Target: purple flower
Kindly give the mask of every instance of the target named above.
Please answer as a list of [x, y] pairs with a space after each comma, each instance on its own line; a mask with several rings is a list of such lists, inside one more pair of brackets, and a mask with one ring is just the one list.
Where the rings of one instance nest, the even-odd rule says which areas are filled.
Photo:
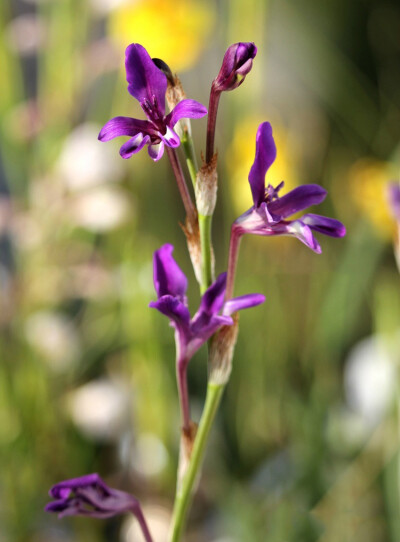
[[127, 493], [108, 487], [98, 474], [94, 473], [77, 478], [66, 480], [58, 483], [50, 489], [49, 494], [54, 500], [46, 505], [45, 510], [48, 512], [58, 513], [58, 517], [61, 518], [66, 516], [79, 515], [89, 516], [95, 518], [105, 519], [121, 513], [131, 512], [135, 515], [140, 525], [147, 542], [151, 542], [152, 540], [139, 503], [135, 497]]
[[313, 205], [321, 203], [328, 193], [320, 186], [313, 184], [299, 186], [281, 197], [278, 195], [284, 184], [280, 183], [276, 188], [269, 184], [265, 188], [265, 174], [276, 158], [276, 150], [271, 125], [267, 122], [263, 122], [258, 128], [256, 140], [256, 152], [255, 159], [249, 174], [249, 182], [252, 193], [254, 205], [233, 223], [233, 234], [239, 237], [246, 233], [265, 236], [280, 235], [288, 235], [296, 237], [316, 253], [321, 253], [321, 247], [313, 235], [313, 231], [334, 237], [343, 237], [346, 232], [344, 225], [337, 220], [310, 213], [305, 214], [301, 218], [289, 219], [292, 215]]
[[178, 352], [177, 361], [186, 365], [196, 351], [223, 325], [233, 325], [231, 315], [236, 311], [258, 305], [265, 301], [265, 297], [260, 294], [251, 294], [231, 299], [224, 303], [226, 283], [226, 273], [220, 274], [216, 280], [206, 291], [202, 297], [199, 309], [191, 319], [186, 298], [187, 280], [184, 274], [172, 257], [173, 245], [166, 244], [154, 253], [154, 283], [158, 298], [156, 302], [151, 302], [149, 306], [158, 310], [169, 318], [176, 332], [176, 341]]
[[253, 42], [240, 42], [232, 45], [226, 51], [221, 68], [217, 76], [214, 80], [212, 85], [214, 90], [217, 92], [228, 91], [233, 90], [243, 83], [245, 76], [251, 71], [253, 60], [257, 53], [257, 48]]
[[388, 188], [388, 193], [387, 191], [389, 203], [392, 215], [396, 221], [400, 224], [400, 186], [399, 182], [394, 182], [389, 183]]
[[155, 162], [162, 157], [165, 145], [172, 147], [178, 147], [180, 143], [179, 137], [174, 130], [176, 123], [183, 118], [201, 118], [207, 113], [207, 109], [196, 101], [187, 99], [180, 101], [169, 114], [165, 116], [165, 95], [167, 88], [167, 77], [154, 63], [144, 47], [138, 44], [130, 44], [126, 50], [125, 66], [128, 85], [128, 92], [137, 99], [146, 115], [147, 120], [143, 120], [126, 117], [116, 117], [107, 122], [99, 133], [99, 141], [108, 141], [119, 136], [130, 136], [129, 140], [120, 147], [120, 154], [125, 160], [140, 151], [144, 146], [148, 144], [148, 153]]

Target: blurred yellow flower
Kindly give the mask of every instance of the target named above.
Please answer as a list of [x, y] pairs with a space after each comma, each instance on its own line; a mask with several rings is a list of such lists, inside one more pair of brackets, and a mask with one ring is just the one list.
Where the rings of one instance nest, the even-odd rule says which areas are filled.
[[[240, 214], [253, 205], [251, 194], [248, 181], [248, 175], [255, 157], [255, 145], [257, 129], [260, 123], [259, 118], [254, 117], [239, 121], [234, 131], [233, 140], [227, 152], [227, 167], [231, 193], [236, 212]], [[280, 126], [275, 123], [273, 125], [273, 134], [277, 149], [277, 157], [274, 163], [267, 172], [266, 182], [276, 186], [283, 180], [285, 184], [281, 194], [282, 195], [297, 186], [296, 167], [293, 149], [290, 148], [287, 135]]]
[[206, 46], [215, 22], [215, 9], [212, 3], [193, 0], [135, 0], [123, 5], [111, 13], [109, 21], [109, 33], [113, 41], [124, 48], [132, 42], [139, 43], [147, 49], [152, 57], [162, 58], [171, 68], [173, 72], [188, 69], [196, 62], [201, 52]]
[[351, 196], [359, 210], [368, 218], [375, 228], [376, 232], [383, 237], [390, 238], [393, 236], [395, 229], [395, 223], [390, 213], [387, 198], [387, 182], [394, 178], [393, 171], [393, 164], [369, 158], [363, 158], [354, 163], [350, 169], [348, 177]]

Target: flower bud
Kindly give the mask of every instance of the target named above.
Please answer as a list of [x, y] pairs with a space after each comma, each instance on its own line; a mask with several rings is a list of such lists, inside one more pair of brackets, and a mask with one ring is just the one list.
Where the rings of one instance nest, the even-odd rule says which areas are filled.
[[218, 75], [214, 80], [212, 85], [214, 91], [218, 92], [234, 90], [236, 88], [244, 81], [245, 77], [250, 71], [252, 67], [252, 64], [257, 52], [257, 48], [253, 42], [240, 42], [230, 46], [225, 53], [222, 65]]

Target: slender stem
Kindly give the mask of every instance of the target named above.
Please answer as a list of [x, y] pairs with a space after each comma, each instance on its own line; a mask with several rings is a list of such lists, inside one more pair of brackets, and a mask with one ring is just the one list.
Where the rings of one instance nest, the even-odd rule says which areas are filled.
[[212, 216], [199, 214], [199, 226], [201, 250], [201, 283], [200, 288], [202, 295], [206, 290], [211, 285], [213, 277], [212, 276], [212, 263], [211, 240], [211, 232]]
[[207, 128], [206, 156], [206, 163], [210, 163], [211, 160], [214, 154], [214, 150], [215, 132], [216, 123], [219, 101], [221, 93], [214, 90], [212, 85], [211, 89], [209, 101]]
[[210, 430], [224, 389], [223, 385], [208, 383], [206, 401], [195, 440], [191, 457], [186, 472], [176, 496], [173, 513], [169, 542], [179, 542], [183, 533], [186, 517], [191, 501], [194, 483], [200, 470]]
[[231, 234], [230, 241], [228, 262], [227, 279], [227, 284], [225, 296], [226, 301], [233, 297], [234, 286], [235, 276], [238, 258], [239, 249], [241, 237], [236, 228], [234, 223], [231, 229]]
[[146, 542], [153, 542], [153, 538], [152, 537], [140, 505], [138, 504], [139, 505], [133, 507], [132, 511], [136, 518], [139, 524]]
[[182, 429], [185, 431], [190, 431], [190, 407], [188, 390], [187, 377], [187, 359], [180, 359], [177, 364], [176, 370], [177, 374], [177, 379], [179, 396], [182, 418]]
[[195, 187], [198, 168], [195, 152], [193, 140], [188, 130], [189, 129], [185, 129], [181, 138], [182, 145], [186, 159], [186, 162], [193, 186]]
[[177, 183], [178, 187], [185, 209], [188, 219], [193, 223], [196, 219], [196, 213], [186, 182], [177, 154], [174, 148], [166, 146], [168, 156], [170, 160], [173, 171], [176, 178]]

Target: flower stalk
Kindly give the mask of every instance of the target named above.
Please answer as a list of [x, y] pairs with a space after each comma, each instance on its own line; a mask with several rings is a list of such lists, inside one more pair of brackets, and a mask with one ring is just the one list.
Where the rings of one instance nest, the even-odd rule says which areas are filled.
[[241, 238], [236, 229], [235, 224], [233, 224], [231, 229], [231, 233], [229, 249], [228, 262], [227, 279], [226, 300], [232, 299], [233, 295], [235, 278]]
[[199, 228], [200, 232], [201, 254], [201, 275], [200, 292], [203, 294], [211, 284], [213, 279], [212, 249], [211, 238], [211, 233], [212, 215], [203, 215], [199, 214]]
[[191, 198], [184, 175], [176, 152], [174, 148], [167, 147], [167, 153], [175, 176], [184, 207], [186, 212], [187, 218], [190, 223], [195, 223], [196, 219], [196, 211]]
[[210, 163], [214, 155], [215, 129], [219, 103], [221, 92], [215, 90], [213, 86], [210, 93], [208, 114], [207, 127], [206, 154], [206, 162]]
[[195, 153], [195, 149], [192, 136], [186, 126], [185, 126], [182, 133], [181, 140], [182, 146], [185, 156], [187, 166], [192, 183], [194, 189], [196, 185], [196, 178], [198, 167]]
[[169, 542], [180, 542], [182, 536], [186, 521], [187, 514], [190, 506], [194, 486], [202, 465], [204, 455], [210, 432], [224, 389], [224, 385], [209, 383], [207, 387], [207, 392], [205, 405], [194, 442], [193, 448], [186, 471], [180, 486], [177, 491], [173, 511]]

